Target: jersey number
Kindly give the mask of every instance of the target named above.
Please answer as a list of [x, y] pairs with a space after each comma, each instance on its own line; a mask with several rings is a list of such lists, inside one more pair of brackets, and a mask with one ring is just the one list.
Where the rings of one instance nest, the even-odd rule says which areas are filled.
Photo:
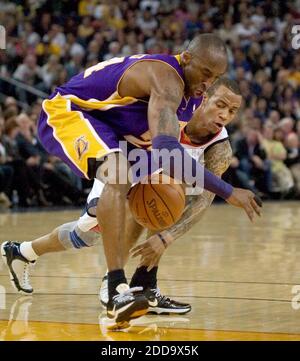
[[85, 70], [84, 74], [84, 78], [85, 78], [91, 75], [93, 72], [98, 71], [103, 69], [107, 66], [123, 62], [125, 58], [126, 57], [117, 57], [101, 62], [93, 66], [92, 66]]

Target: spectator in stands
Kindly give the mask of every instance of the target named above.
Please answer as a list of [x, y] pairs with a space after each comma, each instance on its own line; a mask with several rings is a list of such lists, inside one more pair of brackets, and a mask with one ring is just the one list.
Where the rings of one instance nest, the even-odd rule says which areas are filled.
[[[296, 2], [257, 1], [253, 0], [224, 2], [208, 0], [204, 2], [192, 0], [181, 1], [153, 0], [126, 0], [111, 1], [81, 0], [74, 3], [63, 1], [59, 3], [43, 1], [18, 2], [18, 7], [14, 2], [6, 1], [1, 5], [0, 22], [7, 30], [7, 48], [5, 52], [0, 53], [0, 74], [8, 78], [16, 78], [28, 85], [51, 93], [55, 87], [66, 82], [70, 78], [87, 67], [116, 56], [127, 56], [138, 53], [180, 53], [196, 33], [209, 31], [216, 32], [227, 42], [230, 62], [229, 75], [238, 80], [244, 99], [243, 108], [235, 125], [231, 126], [230, 138], [235, 141], [241, 137], [237, 124], [245, 122], [259, 130], [262, 124], [270, 121], [277, 127], [281, 118], [291, 118], [293, 123], [292, 131], [283, 126], [284, 133], [278, 128], [273, 129], [275, 139], [280, 139], [283, 134], [285, 146], [291, 132], [296, 132], [300, 137], [300, 54], [291, 47], [291, 34], [290, 27], [297, 19]], [[37, 97], [0, 80], [0, 92], [7, 95], [6, 102], [12, 96], [18, 99], [18, 104], [3, 105], [3, 113], [6, 121], [19, 115], [21, 106], [25, 111], [29, 103], [33, 109]], [[31, 116], [34, 121], [37, 113], [33, 112]]]
[[82, 23], [79, 25], [78, 30], [78, 41], [82, 46], [86, 46], [94, 33], [94, 29], [91, 22], [91, 18], [89, 16], [85, 16], [82, 20]]
[[157, 20], [153, 15], [151, 11], [151, 8], [148, 7], [143, 10], [141, 16], [138, 16], [137, 22], [137, 26], [143, 31], [146, 36], [152, 36], [154, 30], [158, 28], [158, 24]]
[[56, 80], [58, 75], [64, 67], [59, 63], [59, 57], [55, 55], [50, 55], [49, 60], [46, 64], [41, 67], [40, 75], [42, 79], [41, 83], [37, 84], [37, 88], [45, 92], [51, 92], [52, 87]]
[[[37, 192], [39, 188], [39, 184], [30, 168], [22, 158], [19, 152], [18, 146], [16, 140], [16, 138], [19, 132], [19, 127], [14, 117], [5, 123], [4, 135], [2, 141], [2, 143], [5, 149], [5, 155], [4, 164], [9, 166], [13, 168], [13, 177], [10, 191], [15, 190], [17, 191], [19, 200], [19, 206], [26, 207], [31, 205], [31, 200], [34, 194], [34, 190]], [[11, 192], [10, 195], [11, 198]]]
[[276, 110], [272, 110], [269, 115], [268, 121], [269, 120], [274, 126], [278, 126], [280, 121], [280, 113]]
[[226, 15], [224, 20], [224, 24], [221, 25], [219, 31], [218, 30], [218, 34], [222, 39], [222, 40], [229, 44], [231, 46], [237, 43], [238, 41], [238, 35], [236, 32], [232, 31], [233, 24], [232, 22], [232, 18], [229, 14], [227, 15]]
[[9, 165], [5, 164], [6, 162], [6, 151], [4, 146], [2, 143], [2, 128], [0, 125], [0, 207], [6, 207], [6, 208], [11, 206], [11, 202], [9, 198], [10, 195], [11, 197], [12, 191], [12, 183], [14, 170], [12, 169], [14, 168]]
[[247, 48], [255, 38], [258, 32], [253, 23], [251, 19], [246, 15], [245, 14], [242, 18], [241, 22], [236, 25], [235, 33], [237, 34], [240, 40], [240, 43], [243, 48]]
[[45, 196], [45, 191], [47, 188], [51, 188], [51, 192], [49, 192], [48, 197], [55, 200], [56, 204], [61, 202], [63, 198], [71, 204], [82, 204], [84, 196], [80, 190], [74, 184], [73, 178], [69, 177], [67, 171], [62, 172], [59, 166], [55, 166], [55, 162], [50, 162], [49, 157], [40, 145], [35, 134], [35, 126], [27, 114], [23, 113], [16, 118], [18, 126], [18, 133], [15, 139], [16, 140], [19, 153], [34, 176], [38, 184], [38, 202], [42, 205], [48, 205], [48, 202]]
[[109, 51], [108, 53], [104, 55], [104, 61], [109, 60], [115, 57], [119, 57], [121, 55], [120, 52], [121, 51], [119, 42], [115, 41], [109, 44]]
[[264, 138], [262, 143], [264, 148], [271, 163], [272, 179], [272, 187], [271, 189], [273, 193], [277, 193], [286, 196], [292, 189], [294, 185], [292, 174], [289, 170], [284, 163], [287, 157], [287, 152], [283, 145], [283, 143], [279, 141], [274, 139], [274, 126], [270, 123], [265, 123], [263, 133]]
[[[20, 81], [29, 85], [33, 86], [39, 82], [42, 78], [41, 70], [39, 66], [37, 64], [37, 60], [35, 55], [30, 55], [26, 56], [23, 63], [19, 65], [13, 75], [14, 78]], [[17, 95], [21, 102], [27, 103], [31, 101], [30, 100], [27, 93], [24, 89], [20, 88], [17, 88]]]
[[287, 154], [287, 158], [285, 159], [285, 163], [288, 167], [292, 173], [295, 185], [295, 192], [298, 199], [300, 199], [300, 144], [298, 135], [295, 133], [291, 133], [287, 136], [286, 140]]
[[37, 64], [37, 61], [36, 56], [32, 55], [27, 55], [22, 64], [20, 64], [16, 70], [13, 75], [14, 78], [23, 82], [29, 85], [33, 85], [36, 84], [37, 80], [41, 76], [41, 72], [40, 68]]
[[269, 193], [270, 189], [270, 165], [266, 158], [266, 153], [262, 145], [262, 140], [259, 131], [251, 128], [247, 127], [245, 131], [246, 135], [242, 139], [238, 140], [234, 148], [234, 155], [231, 166], [234, 170], [238, 181], [241, 187], [250, 189], [255, 192], [259, 192], [265, 195]]
[[286, 117], [282, 119], [281, 120], [279, 124], [279, 128], [282, 130], [283, 134], [283, 141], [285, 144], [286, 138], [287, 140], [288, 135], [294, 132], [294, 128], [295, 122], [292, 117]]

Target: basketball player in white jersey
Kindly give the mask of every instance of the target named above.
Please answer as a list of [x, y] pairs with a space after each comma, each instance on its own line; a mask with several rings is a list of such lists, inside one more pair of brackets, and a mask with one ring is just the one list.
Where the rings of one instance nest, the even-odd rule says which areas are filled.
[[[181, 128], [180, 142], [188, 151], [193, 158], [205, 162], [205, 167], [215, 174], [220, 177], [230, 165], [232, 153], [225, 126], [233, 120], [241, 105], [242, 97], [236, 83], [226, 78], [220, 78], [207, 92], [200, 107], [195, 110], [192, 119]], [[30, 294], [34, 291], [30, 284], [28, 266], [36, 261], [39, 256], [47, 253], [63, 251], [72, 248], [89, 247], [101, 241], [101, 235], [96, 216], [96, 205], [105, 185], [95, 178], [93, 187], [88, 197], [85, 210], [81, 217], [76, 221], [59, 226], [50, 233], [31, 242], [24, 242], [20, 244], [16, 242], [6, 242], [1, 245], [1, 252], [4, 262], [8, 265], [11, 281], [17, 290], [24, 293]], [[205, 189], [201, 195], [191, 196], [182, 218], [168, 230], [161, 232], [150, 237], [141, 245], [134, 248], [134, 256], [142, 255], [142, 266], [138, 267], [131, 281], [130, 287], [142, 287], [148, 291], [149, 311], [155, 313], [174, 313], [181, 314], [189, 312], [192, 307], [188, 304], [183, 304], [161, 295], [157, 287], [157, 269], [159, 260], [164, 251], [171, 243], [189, 230], [194, 224], [200, 220], [206, 210], [211, 204], [215, 195]], [[135, 244], [144, 229], [132, 219], [128, 219], [126, 230], [127, 250], [124, 251], [128, 260], [130, 248]], [[100, 294], [101, 302], [105, 305], [107, 301], [106, 279], [104, 278]]]

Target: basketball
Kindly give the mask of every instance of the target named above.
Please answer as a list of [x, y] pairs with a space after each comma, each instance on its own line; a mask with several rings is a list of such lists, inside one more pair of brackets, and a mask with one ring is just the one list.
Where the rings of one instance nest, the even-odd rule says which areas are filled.
[[160, 231], [168, 228], [179, 220], [185, 208], [185, 196], [183, 186], [179, 184], [175, 184], [173, 179], [163, 174], [157, 174], [151, 176], [148, 184], [139, 183], [132, 187], [128, 195], [129, 207], [136, 221], [143, 226], [151, 230]]

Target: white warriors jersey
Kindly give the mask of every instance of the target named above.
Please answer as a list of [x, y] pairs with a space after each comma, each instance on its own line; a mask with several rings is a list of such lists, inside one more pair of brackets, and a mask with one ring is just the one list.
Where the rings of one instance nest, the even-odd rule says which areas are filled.
[[[100, 197], [104, 188], [104, 183], [97, 179], [94, 179], [94, 183], [92, 189], [89, 194], [87, 199], [87, 203], [83, 214], [79, 219], [77, 224], [81, 231], [86, 232], [91, 231], [100, 232], [96, 216], [96, 209], [98, 200]], [[224, 141], [228, 139], [228, 135], [227, 131], [224, 126], [211, 140], [206, 143], [202, 144], [193, 144], [190, 140], [188, 136], [184, 133], [184, 129], [185, 128], [181, 129], [180, 140], [181, 145], [185, 148], [188, 153], [196, 160], [204, 165], [204, 153], [208, 148], [217, 143]]]

